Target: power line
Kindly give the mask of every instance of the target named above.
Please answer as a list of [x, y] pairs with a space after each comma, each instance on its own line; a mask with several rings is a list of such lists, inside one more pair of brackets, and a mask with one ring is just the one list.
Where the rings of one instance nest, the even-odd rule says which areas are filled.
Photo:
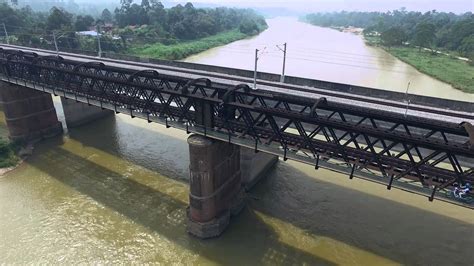
[[[336, 57], [336, 63], [333, 58], [325, 58], [333, 61], [321, 60], [321, 57], [315, 57], [315, 55], [309, 54], [307, 52], [297, 48], [289, 52], [288, 59], [299, 60], [328, 64], [367, 69], [385, 71], [389, 72], [406, 74], [408, 72], [375, 67], [346, 63], [344, 62], [348, 62], [371, 63], [367, 60], [375, 60], [373, 59], [368, 59], [364, 61], [356, 60], [349, 58], [343, 55], [352, 55], [365, 56], [369, 58], [377, 58], [379, 57], [342, 52], [338, 52], [319, 49], [312, 49], [308, 48], [308, 50], [318, 51], [323, 56]], [[268, 49], [265, 46], [261, 51], [257, 50], [257, 61], [258, 57], [267, 56], [282, 59], [283, 57], [274, 55], [275, 53], [280, 51], [280, 50], [273, 48], [275, 50]], [[57, 40], [63, 39], [81, 42], [83, 38], [89, 38], [89, 40], [95, 36], [88, 36], [76, 35], [75, 37], [63, 36], [57, 37]], [[234, 53], [249, 54], [249, 50], [236, 47], [223, 47], [222, 50]], [[43, 34], [21, 33], [19, 34], [24, 35], [40, 37], [49, 41], [53, 41], [55, 36], [52, 34]], [[62, 45], [59, 49], [73, 51], [92, 53], [96, 53], [96, 51], [76, 49]], [[116, 45], [121, 45], [121, 40], [112, 40], [105, 38], [100, 38], [100, 42]], [[140, 41], [148, 39], [160, 39], [158, 38], [146, 38], [134, 36], [131, 38]], [[122, 54], [113, 52], [114, 54], [127, 56], [131, 55]], [[297, 56], [291, 56], [294, 52]], [[329, 54], [322, 53], [323, 51], [329, 53]], [[51, 43], [46, 43], [49, 45], [54, 45]], [[44, 48], [44, 44], [39, 46]], [[52, 40], [48, 40], [49, 36]], [[298, 56], [304, 56], [303, 58]], [[337, 62], [338, 59], [341, 62]], [[98, 41], [98, 39], [93, 41]]]

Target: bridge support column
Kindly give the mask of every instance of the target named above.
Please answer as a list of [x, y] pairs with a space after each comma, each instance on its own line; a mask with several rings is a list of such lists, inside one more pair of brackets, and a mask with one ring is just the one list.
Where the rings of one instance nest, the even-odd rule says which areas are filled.
[[241, 181], [240, 158], [240, 148], [239, 146], [197, 135], [193, 135], [188, 138], [190, 157], [190, 205], [188, 208], [188, 224], [187, 229], [189, 233], [200, 238], [209, 238], [218, 236], [227, 228], [231, 215], [238, 214], [244, 205]]
[[240, 158], [241, 162], [242, 184], [247, 191], [251, 189], [255, 185], [269, 172], [278, 161], [278, 156], [273, 155], [261, 152], [255, 153], [256, 152], [252, 149], [241, 147], [241, 156]]
[[0, 82], [0, 99], [5, 115], [7, 125], [9, 132], [10, 139], [14, 141], [31, 141], [54, 136], [62, 133], [63, 129], [61, 124], [58, 120], [55, 108], [50, 94], [5, 82]]
[[94, 106], [90, 106], [87, 104], [70, 99], [66, 99], [63, 97], [61, 97], [61, 102], [63, 107], [66, 123], [68, 128], [77, 127], [101, 118], [106, 116], [114, 114], [114, 111], [108, 110], [102, 110], [101, 108]]

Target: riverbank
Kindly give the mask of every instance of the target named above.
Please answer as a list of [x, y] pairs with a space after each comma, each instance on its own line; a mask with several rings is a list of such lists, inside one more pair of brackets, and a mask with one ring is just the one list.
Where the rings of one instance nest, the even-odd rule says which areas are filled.
[[429, 50], [408, 46], [386, 47], [381, 44], [379, 37], [366, 36], [364, 38], [367, 44], [373, 46], [377, 46], [404, 62], [414, 67], [421, 72], [451, 85], [455, 88], [468, 93], [474, 93], [474, 66], [470, 65], [468, 61], [462, 60], [454, 56], [443, 53], [433, 53]]
[[0, 175], [2, 175], [7, 172], [13, 169], [19, 164], [21, 160], [20, 159], [17, 155], [18, 149], [19, 151], [19, 146], [16, 144], [0, 138]]
[[[172, 60], [180, 60], [192, 55], [208, 50], [212, 48], [224, 45], [243, 39], [250, 37], [255, 35], [244, 34], [237, 29], [233, 30], [224, 32], [211, 36], [196, 40], [170, 45], [165, 45], [160, 43], [140, 45], [135, 46], [128, 49], [127, 53], [142, 57], [163, 59]], [[267, 28], [263, 28], [258, 34]]]
[[433, 54], [428, 51], [419, 51], [418, 48], [410, 47], [395, 47], [389, 49], [385, 48], [388, 52], [403, 61], [413, 66], [421, 72], [450, 84], [455, 88], [468, 93], [474, 93], [474, 67], [469, 65], [467, 62], [442, 54]]
[[[413, 47], [408, 45], [392, 47], [387, 47], [382, 44], [379, 36], [368, 35], [363, 37], [367, 45], [380, 47], [390, 54], [402, 61], [412, 66], [421, 72], [439, 80], [447, 83], [451, 85], [455, 88], [464, 92], [470, 93], [474, 93], [474, 66], [464, 58], [443, 52], [436, 52], [434, 53], [430, 50], [425, 48], [420, 50], [418, 47]], [[343, 32], [358, 34], [359, 33], [350, 31], [354, 27], [347, 27], [345, 31], [335, 27], [330, 27]]]

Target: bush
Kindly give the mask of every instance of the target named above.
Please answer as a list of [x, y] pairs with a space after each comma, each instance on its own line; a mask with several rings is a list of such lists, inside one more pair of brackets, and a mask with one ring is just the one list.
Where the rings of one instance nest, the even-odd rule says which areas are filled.
[[4, 140], [0, 138], [0, 168], [2, 168], [14, 166], [18, 163], [19, 160], [15, 153], [16, 147], [16, 145]]

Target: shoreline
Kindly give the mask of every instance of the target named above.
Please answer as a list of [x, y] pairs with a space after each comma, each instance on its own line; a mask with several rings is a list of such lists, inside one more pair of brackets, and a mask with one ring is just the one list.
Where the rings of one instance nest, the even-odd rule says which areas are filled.
[[145, 44], [138, 46], [128, 48], [127, 54], [128, 53], [135, 56], [160, 59], [169, 60], [182, 60], [188, 57], [211, 49], [229, 44], [233, 42], [256, 36], [265, 31], [269, 27], [266, 27], [255, 34], [246, 34], [242, 33], [237, 29], [219, 33], [215, 35], [199, 39], [171, 45], [164, 45], [160, 43], [154, 44]]
[[[435, 79], [450, 85], [455, 89], [470, 94], [474, 94], [474, 81], [469, 80], [469, 73], [473, 73], [474, 73], [474, 67], [470, 66], [468, 61], [462, 60], [456, 57], [442, 53], [437, 53], [433, 56], [431, 52], [424, 49], [421, 51], [416, 47], [405, 46], [391, 47], [386, 47], [380, 44], [379, 40], [376, 37], [371, 40], [363, 36], [362, 37], [367, 45], [382, 49], [399, 60], [413, 67], [418, 71]], [[471, 74], [471, 79], [474, 79], [474, 75]]]
[[34, 146], [32, 142], [25, 145], [14, 144], [8, 140], [7, 144], [8, 150], [3, 149], [1, 155], [2, 164], [10, 164], [7, 166], [0, 168], [0, 178], [4, 177], [7, 174], [21, 166], [28, 158], [28, 157], [32, 155], [34, 150]]
[[[424, 47], [420, 53], [417, 47], [404, 46], [387, 48], [381, 44], [379, 36], [364, 36], [362, 33], [363, 29], [350, 26], [351, 27], [343, 27], [329, 26], [328, 28], [340, 31], [340, 32], [349, 33], [361, 36], [367, 46], [378, 47], [382, 49], [399, 60], [411, 66], [421, 73], [440, 81], [450, 85], [455, 89], [470, 94], [474, 94], [474, 75], [469, 73], [474, 73], [474, 67], [470, 65], [470, 62], [461, 57], [451, 55], [444, 52], [436, 51], [436, 55], [432, 55], [430, 51], [426, 51]], [[469, 79], [469, 75], [471, 75], [472, 80]]]
[[26, 158], [24, 159], [20, 159], [20, 161], [14, 166], [7, 167], [3, 168], [0, 168], [0, 178], [4, 178], [6, 175], [15, 170], [24, 164]]

